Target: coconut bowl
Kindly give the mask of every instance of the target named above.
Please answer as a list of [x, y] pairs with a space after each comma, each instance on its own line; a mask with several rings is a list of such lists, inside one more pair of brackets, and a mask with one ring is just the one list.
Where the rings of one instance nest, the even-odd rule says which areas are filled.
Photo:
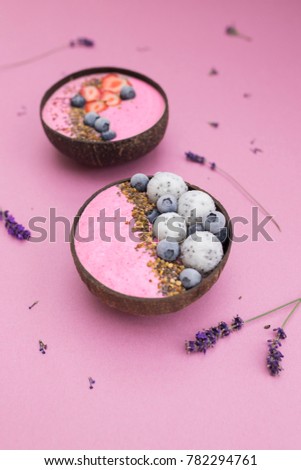
[[[162, 88], [155, 81], [144, 75], [127, 69], [111, 67], [101, 67], [82, 70], [67, 76], [56, 83], [46, 91], [41, 101], [40, 108], [40, 117], [42, 125], [46, 135], [52, 144], [63, 154], [82, 164], [94, 167], [101, 167], [119, 164], [136, 159], [143, 156], [151, 151], [159, 144], [163, 137], [167, 127], [169, 111], [167, 96]], [[51, 128], [45, 121], [43, 117], [43, 110], [46, 103], [53, 94], [62, 86], [78, 78], [95, 74], [104, 74], [106, 73], [114, 73], [136, 78], [148, 84], [160, 93], [164, 101], [164, 109], [163, 113], [157, 122], [149, 128], [142, 132], [125, 139], [108, 141], [85, 140], [78, 138], [69, 137]]]
[[[228, 232], [228, 236], [223, 245], [224, 251], [224, 255], [220, 263], [208, 274], [203, 278], [201, 283], [194, 287], [184, 292], [170, 297], [152, 298], [143, 298], [126, 295], [109, 288], [93, 277], [85, 268], [81, 263], [76, 252], [75, 245], [75, 235], [77, 226], [80, 218], [87, 205], [101, 192], [111, 187], [130, 180], [129, 178], [109, 184], [92, 195], [83, 205], [79, 210], [74, 220], [70, 238], [71, 251], [76, 268], [82, 280], [87, 286], [92, 293], [109, 306], [121, 311], [134, 315], [143, 316], [153, 316], [175, 312], [184, 308], [204, 295], [217, 281], [221, 273], [225, 266], [229, 256], [232, 242], [232, 226], [230, 218], [227, 212], [221, 203], [208, 193], [213, 199], [216, 205], [216, 209], [224, 214], [226, 221], [226, 225]], [[200, 190], [200, 188], [185, 182], [188, 186], [189, 190]]]

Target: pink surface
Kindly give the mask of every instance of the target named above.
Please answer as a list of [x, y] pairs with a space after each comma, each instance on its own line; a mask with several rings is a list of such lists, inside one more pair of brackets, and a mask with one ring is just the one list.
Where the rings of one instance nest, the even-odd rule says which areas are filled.
[[[262, 327], [268, 323], [278, 327], [287, 311], [249, 325], [238, 334], [226, 339], [206, 355], [185, 355], [182, 343], [197, 331], [238, 314], [245, 318], [300, 296], [300, 173], [301, 169], [300, 104], [300, 2], [292, 0], [206, 0], [131, 2], [89, 0], [85, 3], [74, 1], [19, 2], [12, 0], [2, 9], [0, 33], [1, 63], [20, 60], [84, 34], [97, 40], [97, 48], [66, 50], [37, 63], [0, 73], [2, 118], [0, 143], [1, 149], [0, 203], [25, 224], [34, 215], [49, 217], [49, 207], [55, 207], [58, 215], [71, 219], [85, 200], [98, 189], [108, 183], [138, 172], [172, 171], [207, 190], [221, 200], [231, 215], [250, 217], [251, 205], [218, 175], [185, 160], [182, 153], [188, 149], [204, 154], [230, 172], [275, 214], [282, 228], [282, 234], [270, 226], [274, 242], [258, 241], [235, 244], [227, 265], [220, 279], [202, 299], [175, 315], [149, 318], [130, 317], [102, 305], [80, 280], [73, 264], [62, 223], [58, 223], [56, 242], [21, 243], [9, 237], [0, 225], [1, 293], [0, 339], [1, 384], [0, 389], [0, 442], [2, 448], [44, 449], [180, 449], [185, 448], [300, 449], [301, 421], [301, 367], [300, 350], [301, 318], [298, 312], [287, 326], [288, 337], [283, 346], [285, 372], [277, 379], [268, 376], [265, 366], [266, 342], [273, 332]], [[41, 96], [50, 85], [65, 75], [82, 68], [107, 64], [135, 69], [152, 77], [165, 89], [170, 101], [171, 119], [164, 141], [149, 156], [123, 166], [98, 170], [81, 167], [58, 154], [45, 137], [39, 121], [38, 109]], [[224, 27], [233, 23], [243, 32], [252, 36], [252, 43], [225, 36]], [[254, 154], [249, 150], [252, 138], [264, 152]], [[39, 353], [38, 339], [48, 344], [46, 356]], [[88, 375], [97, 380], [94, 389], [89, 391]], [[219, 70], [219, 76], [208, 76], [211, 66]], [[219, 129], [209, 127], [207, 121], [219, 121]], [[22, 106], [27, 106], [26, 115], [16, 116]], [[29, 311], [28, 307], [36, 300], [40, 303]]]
[[[129, 203], [117, 186], [113, 186], [99, 194], [90, 202], [81, 215], [78, 223], [75, 241], [75, 249], [79, 260], [86, 270], [96, 279], [108, 287], [123, 294], [140, 297], [163, 297], [158, 288], [158, 280], [146, 264], [153, 258], [143, 249], [136, 249], [138, 236], [132, 233], [132, 214], [133, 204]], [[111, 219], [111, 222], [106, 222], [104, 226], [99, 224], [99, 217], [103, 217], [100, 213]], [[112, 221], [118, 216], [117, 223]]]
[[[108, 118], [111, 124], [111, 129], [115, 131], [117, 135], [115, 140], [125, 139], [145, 131], [154, 125], [161, 117], [165, 108], [165, 103], [163, 98], [159, 92], [147, 83], [133, 77], [128, 77], [137, 94], [134, 99], [123, 101], [117, 106], [110, 106], [100, 114], [102, 116]], [[67, 114], [70, 108], [70, 98], [79, 93], [83, 81], [101, 77], [99, 74], [76, 79], [57, 90], [47, 102], [43, 111], [43, 118], [48, 125], [63, 134], [70, 136], [70, 120]], [[96, 133], [96, 137], [100, 134]]]

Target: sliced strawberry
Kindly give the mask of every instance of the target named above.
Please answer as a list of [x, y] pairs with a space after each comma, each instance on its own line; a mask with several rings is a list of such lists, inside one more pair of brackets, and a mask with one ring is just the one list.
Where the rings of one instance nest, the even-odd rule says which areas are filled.
[[86, 103], [85, 107], [85, 111], [87, 112], [91, 112], [91, 111], [95, 112], [99, 114], [103, 112], [106, 108], [107, 110], [107, 104], [103, 102], [105, 101], [97, 100], [99, 101], [95, 101], [87, 103]]
[[101, 90], [101, 99], [109, 106], [117, 106], [121, 101], [120, 97], [115, 93], [111, 91], [107, 90]]
[[96, 101], [100, 99], [100, 92], [98, 88], [96, 86], [89, 85], [81, 88], [80, 93], [84, 98], [85, 98], [86, 102]]
[[111, 91], [115, 93], [119, 93], [122, 86], [126, 85], [129, 83], [127, 79], [122, 77], [117, 74], [109, 74], [102, 78], [102, 88], [105, 90]]

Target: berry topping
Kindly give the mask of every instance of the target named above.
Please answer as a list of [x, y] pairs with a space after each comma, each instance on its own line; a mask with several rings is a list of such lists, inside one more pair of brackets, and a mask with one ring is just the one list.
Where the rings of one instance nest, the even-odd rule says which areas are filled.
[[88, 85], [81, 88], [80, 93], [84, 98], [87, 102], [89, 102], [96, 101], [100, 99], [100, 93], [99, 89], [95, 86], [91, 85]]
[[122, 87], [120, 91], [120, 97], [122, 100], [126, 100], [133, 99], [136, 95], [134, 88], [128, 85], [126, 85]]
[[98, 113], [91, 111], [93, 112], [88, 112], [84, 117], [84, 124], [85, 124], [91, 127], [94, 127], [95, 122], [98, 118], [99, 120], [99, 114], [96, 114]]
[[159, 211], [159, 212], [163, 213], [168, 212], [176, 212], [178, 204], [177, 203], [177, 199], [174, 195], [170, 194], [165, 194], [160, 197], [157, 202], [157, 207]]
[[85, 106], [85, 111], [88, 112], [92, 112], [92, 111], [99, 114], [105, 110], [106, 108], [107, 110], [107, 105], [102, 101], [98, 100], [100, 101], [95, 101], [87, 103]]
[[101, 99], [109, 106], [115, 106], [119, 105], [121, 101], [119, 96], [115, 93], [109, 90], [105, 90], [101, 91]]
[[71, 98], [70, 103], [72, 107], [82, 108], [85, 105], [86, 101], [84, 97], [79, 94], [78, 94]]
[[182, 283], [183, 286], [187, 289], [194, 287], [201, 282], [202, 278], [201, 274], [196, 270], [192, 268], [186, 268], [180, 273], [179, 278]]
[[153, 209], [152, 211], [147, 214], [147, 218], [151, 224], [154, 224], [155, 221], [160, 214], [160, 213], [157, 209]]
[[107, 132], [108, 131], [110, 126], [110, 122], [108, 119], [101, 117], [100, 117], [95, 121], [94, 126], [95, 130], [101, 133]]
[[102, 132], [101, 136], [104, 141], [109, 141], [114, 139], [115, 137], [116, 139], [116, 132], [112, 131], [113, 130], [109, 130], [105, 132]]
[[128, 85], [128, 81], [124, 78], [112, 73], [105, 76], [102, 80], [102, 87], [104, 90], [108, 90], [119, 94], [119, 93], [121, 89], [124, 85]]
[[175, 242], [171, 242], [166, 240], [162, 240], [158, 243], [157, 248], [157, 255], [164, 260], [168, 261], [172, 261], [176, 260], [179, 255], [180, 251], [179, 244]]
[[225, 216], [220, 212], [218, 211], [211, 211], [206, 217], [204, 223], [205, 230], [209, 231], [215, 234], [216, 233], [218, 232], [225, 226], [226, 222]]
[[136, 173], [138, 174], [133, 175], [130, 181], [132, 187], [133, 187], [139, 191], [140, 192], [145, 192], [149, 181], [149, 179], [146, 175], [141, 173]]

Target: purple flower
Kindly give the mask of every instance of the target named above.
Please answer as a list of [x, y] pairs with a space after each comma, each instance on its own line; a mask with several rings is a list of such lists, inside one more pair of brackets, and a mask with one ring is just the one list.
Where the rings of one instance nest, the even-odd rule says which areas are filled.
[[48, 345], [42, 342], [44, 341], [40, 340], [39, 341], [39, 350], [42, 354], [46, 354], [47, 346]]
[[189, 152], [185, 152], [187, 159], [197, 162], [201, 164], [204, 164], [206, 160], [205, 157], [201, 156], [198, 155], [190, 151]]
[[94, 47], [95, 43], [94, 41], [88, 38], [80, 37], [75, 40], [71, 40], [70, 43], [70, 47], [82, 46], [85, 47]]
[[237, 331], [241, 329], [243, 327], [244, 323], [244, 322], [238, 315], [232, 320], [231, 324], [231, 328], [233, 331]]
[[283, 369], [281, 365], [281, 361], [284, 356], [279, 349], [281, 345], [280, 339], [285, 339], [287, 336], [282, 328], [277, 328], [273, 331], [277, 332], [274, 340], [268, 340], [268, 354], [266, 362], [269, 371], [272, 376], [278, 376]]
[[19, 239], [20, 240], [27, 240], [29, 239], [31, 235], [30, 231], [26, 229], [23, 225], [19, 224], [16, 222], [14, 217], [7, 210], [3, 212], [1, 210], [0, 213], [0, 220], [4, 220], [6, 229], [9, 234]]
[[230, 326], [224, 321], [220, 322], [219, 325], [205, 330], [199, 331], [196, 333], [194, 341], [185, 341], [185, 348], [187, 352], [201, 352], [205, 353], [210, 348], [214, 347], [218, 339], [228, 336], [234, 331], [239, 331], [242, 327], [244, 325], [244, 321], [237, 315], [232, 321]]
[[186, 351], [189, 353], [191, 352], [195, 352], [196, 350], [196, 346], [195, 341], [186, 341], [185, 344]]
[[227, 323], [222, 321], [222, 322], [219, 323], [219, 328], [221, 332], [221, 337], [224, 337], [230, 335], [231, 331], [231, 330], [228, 325]]
[[285, 339], [287, 336], [283, 329], [279, 327], [280, 328], [273, 329], [275, 330], [272, 330], [277, 332], [277, 337], [278, 335], [279, 339]]

